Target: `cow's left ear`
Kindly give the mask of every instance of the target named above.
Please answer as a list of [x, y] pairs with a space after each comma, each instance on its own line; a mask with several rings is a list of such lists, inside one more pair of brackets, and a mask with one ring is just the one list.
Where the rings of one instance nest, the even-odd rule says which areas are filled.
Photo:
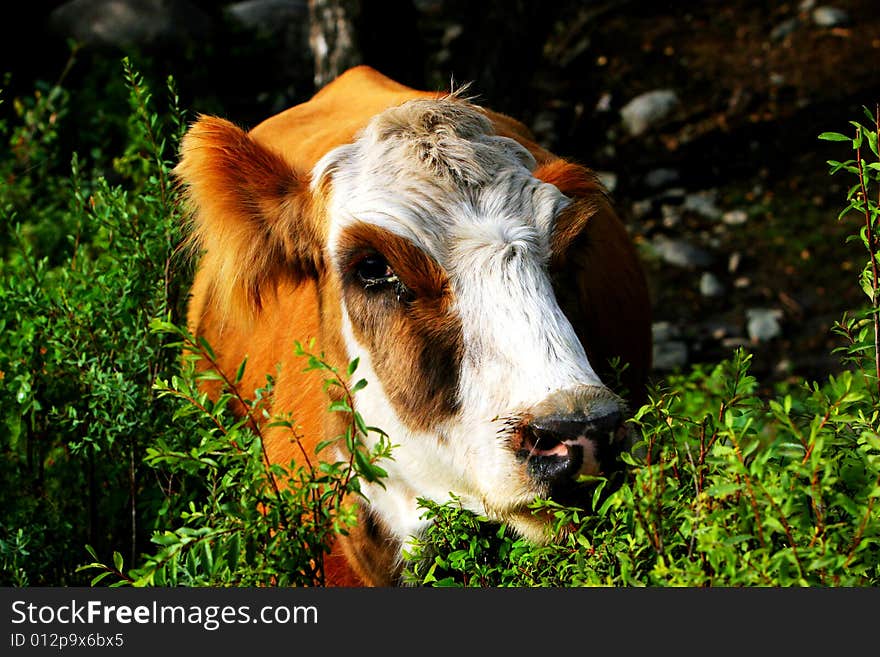
[[181, 144], [181, 158], [174, 172], [184, 187], [192, 219], [190, 238], [193, 246], [202, 253], [200, 265], [208, 281], [223, 282], [213, 290], [215, 307], [226, 313], [252, 316], [260, 310], [263, 296], [284, 276], [295, 279], [316, 275], [321, 265], [323, 239], [321, 224], [317, 221], [307, 180], [297, 172], [278, 154], [255, 141], [248, 133], [228, 121], [214, 117], [202, 116], [190, 127]]
[[647, 377], [651, 366], [651, 304], [645, 276], [629, 234], [614, 210], [604, 188], [594, 173], [585, 167], [558, 158], [540, 166], [532, 173], [538, 178], [556, 187], [572, 201], [556, 218], [552, 238], [551, 268], [556, 292], [560, 305], [573, 325], [586, 351], [591, 364], [605, 383], [613, 387], [615, 382], [609, 360], [616, 357], [626, 366], [620, 381], [631, 404], [640, 405], [645, 399]]

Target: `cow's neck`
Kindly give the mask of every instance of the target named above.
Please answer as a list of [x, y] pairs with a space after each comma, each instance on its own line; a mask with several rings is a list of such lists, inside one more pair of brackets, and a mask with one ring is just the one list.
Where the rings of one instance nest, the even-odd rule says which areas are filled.
[[347, 558], [352, 573], [328, 572], [328, 581], [345, 585], [382, 586], [394, 586], [398, 584], [402, 567], [400, 541], [391, 534], [371, 512], [368, 504], [362, 503], [359, 507], [357, 524], [349, 530], [347, 535], [339, 535], [336, 545], [325, 567], [342, 569], [346, 564], [336, 563], [334, 553], [340, 553]]

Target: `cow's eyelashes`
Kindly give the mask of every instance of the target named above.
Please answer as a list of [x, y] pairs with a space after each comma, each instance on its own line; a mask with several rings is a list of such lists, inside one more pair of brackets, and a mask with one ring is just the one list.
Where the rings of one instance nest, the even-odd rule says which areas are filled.
[[377, 254], [372, 254], [365, 256], [358, 261], [354, 268], [357, 278], [365, 288], [373, 287], [379, 285], [391, 285], [398, 282], [398, 278], [384, 258]]
[[411, 293], [401, 281], [388, 263], [386, 259], [379, 254], [368, 254], [359, 260], [354, 268], [355, 275], [364, 289], [380, 289], [387, 288], [394, 291], [398, 301], [405, 301], [411, 299]]

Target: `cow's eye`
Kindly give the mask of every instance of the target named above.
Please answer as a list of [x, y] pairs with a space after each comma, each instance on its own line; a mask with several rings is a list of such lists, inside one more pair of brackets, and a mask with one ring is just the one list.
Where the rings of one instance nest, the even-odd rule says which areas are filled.
[[354, 267], [355, 274], [360, 282], [364, 289], [392, 290], [398, 302], [408, 302], [412, 300], [413, 296], [411, 292], [402, 282], [384, 258], [378, 254], [369, 254], [362, 258]]
[[358, 278], [365, 287], [370, 287], [378, 285], [391, 284], [397, 283], [398, 279], [385, 259], [381, 256], [377, 254], [372, 254], [366, 256], [357, 263], [355, 270]]

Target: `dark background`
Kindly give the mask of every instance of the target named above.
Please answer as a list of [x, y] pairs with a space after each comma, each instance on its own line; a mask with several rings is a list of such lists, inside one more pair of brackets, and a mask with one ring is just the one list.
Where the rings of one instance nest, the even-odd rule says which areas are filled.
[[[850, 131], [849, 119], [865, 120], [861, 107], [880, 103], [880, 5], [874, 0], [836, 0], [827, 4], [839, 13], [830, 25], [816, 18], [821, 1], [765, 3], [746, 0], [711, 0], [707, 2], [467, 0], [259, 0], [238, 3], [173, 0], [72, 1], [6, 3], [0, 11], [0, 73], [9, 72], [4, 99], [32, 93], [36, 81], [59, 81], [72, 91], [74, 112], [61, 136], [69, 150], [88, 149], [91, 140], [112, 141], [117, 133], [81, 128], [101, 123], [99, 104], [126, 106], [119, 60], [127, 54], [158, 91], [171, 74], [188, 111], [217, 113], [247, 127], [311, 95], [318, 86], [352, 63], [368, 63], [405, 84], [430, 89], [471, 81], [479, 102], [522, 119], [546, 147], [601, 170], [643, 256], [654, 296], [658, 375], [695, 362], [713, 362], [741, 344], [755, 352], [754, 372], [767, 382], [817, 376], [837, 366], [829, 351], [838, 343], [828, 329], [842, 313], [863, 303], [856, 281], [863, 262], [858, 246], [843, 242], [857, 224], [836, 221], [851, 180], [828, 178], [826, 159], [848, 159], [847, 146], [816, 141], [820, 131]], [[679, 102], [641, 135], [627, 133], [619, 111], [638, 94], [657, 89], [672, 90]], [[332, 51], [316, 59], [309, 36], [321, 32]], [[749, 324], [756, 314], [765, 318], [764, 329]], [[337, 38], [341, 31], [352, 36], [348, 44]]]

